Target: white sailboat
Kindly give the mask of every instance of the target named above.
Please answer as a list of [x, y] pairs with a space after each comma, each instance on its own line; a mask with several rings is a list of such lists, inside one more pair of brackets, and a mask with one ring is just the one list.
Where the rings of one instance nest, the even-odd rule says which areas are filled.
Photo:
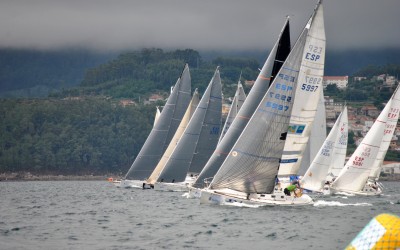
[[[347, 147], [348, 120], [347, 111], [347, 107], [345, 107], [341, 114], [340, 114], [331, 130], [316, 156], [307, 170], [300, 182], [302, 187], [308, 190], [319, 192], [323, 193], [326, 182], [330, 171], [335, 164], [337, 164], [343, 168], [345, 161], [345, 154]], [[340, 159], [340, 161], [334, 160], [336, 158]]]
[[186, 64], [180, 77], [177, 81], [161, 113], [159, 118], [149, 135], [126, 175], [124, 180], [122, 180], [120, 186], [123, 187], [133, 187], [142, 188], [143, 181], [148, 178], [158, 163], [170, 142], [178, 127], [188, 105], [191, 97], [191, 81], [188, 64]]
[[378, 154], [374, 163], [368, 179], [369, 179], [369, 183], [373, 183], [379, 180], [380, 175], [382, 168], [383, 162], [387, 152], [395, 130], [398, 122], [400, 109], [400, 93], [397, 93], [400, 85], [398, 85], [394, 93], [393, 92], [392, 102], [389, 113], [387, 118], [387, 122], [385, 127], [384, 134], [379, 150]]
[[[314, 203], [308, 195], [286, 196], [276, 183], [276, 179], [288, 129], [294, 100], [299, 91], [303, 91], [301, 82], [309, 77], [313, 70], [323, 68], [324, 56], [325, 35], [323, 21], [323, 7], [319, 1], [314, 12], [269, 89], [227, 157], [207, 189], [202, 190], [200, 199], [201, 203], [228, 205], [238, 205], [243, 204], [251, 206], [280, 205], [305, 205]], [[322, 82], [315, 81], [315, 86], [322, 87]], [[314, 51], [315, 46], [319, 49]]]
[[153, 126], [154, 127], [158, 120], [161, 113], [158, 105], [156, 108], [156, 112], [154, 121]]
[[[374, 183], [368, 183], [368, 178], [375, 167], [384, 137], [385, 130], [389, 116], [398, 117], [398, 103], [392, 104], [399, 101], [398, 90], [392, 96], [373, 125], [346, 164], [338, 176], [331, 185], [331, 190], [335, 193], [342, 192], [360, 195], [379, 195], [382, 191], [380, 187]], [[397, 120], [390, 122], [397, 124]], [[392, 109], [392, 105], [394, 105], [394, 109]]]
[[236, 116], [241, 108], [246, 98], [246, 94], [245, 93], [242, 85], [240, 82], [240, 77], [239, 79], [237, 89], [235, 95], [233, 99], [223, 128], [220, 134], [219, 143], [225, 135]]
[[161, 171], [156, 176], [149, 178], [155, 190], [176, 191], [186, 191], [189, 183], [185, 182], [187, 172], [195, 173], [200, 170], [196, 170], [199, 166], [203, 166], [215, 148], [218, 142], [220, 128], [221, 124], [222, 102], [222, 88], [219, 69], [217, 68], [208, 86], [195, 111], [177, 144], [163, 166]]

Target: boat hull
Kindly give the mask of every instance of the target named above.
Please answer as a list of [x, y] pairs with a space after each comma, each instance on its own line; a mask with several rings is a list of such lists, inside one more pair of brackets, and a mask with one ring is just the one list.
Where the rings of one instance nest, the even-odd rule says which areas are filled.
[[121, 181], [119, 185], [120, 188], [138, 188], [142, 189], [143, 187], [143, 181], [137, 180], [121, 180]]
[[336, 194], [341, 193], [339, 194], [347, 193], [351, 195], [371, 196], [378, 196], [382, 194], [382, 190], [381, 187], [378, 186], [376, 189], [371, 187], [369, 184], [366, 184], [362, 190], [360, 191], [341, 190], [331, 188], [331, 192], [332, 194]]
[[158, 182], [154, 184], [154, 190], [159, 191], [179, 192], [187, 192], [189, 189], [186, 183], [183, 182], [179, 183], [162, 183]]
[[252, 194], [248, 198], [246, 194], [229, 190], [213, 190], [203, 189], [201, 191], [200, 204], [230, 205], [233, 206], [249, 206], [253, 207], [266, 206], [291, 206], [308, 205], [312, 205], [313, 201], [310, 196], [304, 194], [300, 197], [291, 196], [287, 196], [282, 193], [264, 194]]
[[201, 196], [201, 192], [202, 190], [198, 188], [190, 187], [188, 193], [188, 195], [186, 197], [190, 199], [199, 199]]

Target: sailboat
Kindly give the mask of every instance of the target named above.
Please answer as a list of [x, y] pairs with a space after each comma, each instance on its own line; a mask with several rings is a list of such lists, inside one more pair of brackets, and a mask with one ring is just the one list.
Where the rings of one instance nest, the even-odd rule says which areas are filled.
[[[233, 147], [207, 189], [203, 189], [201, 193], [200, 202], [209, 204], [258, 206], [273, 205], [305, 205], [314, 203], [308, 195], [286, 196], [279, 186], [275, 186], [280, 162], [288, 130], [294, 100], [299, 92], [304, 90], [301, 83], [308, 77], [314, 77], [314, 71], [319, 72], [323, 67], [324, 57], [325, 37], [323, 21], [323, 10], [322, 5], [319, 1], [314, 12], [293, 48], [264, 97], [251, 117], [247, 125]], [[316, 91], [315, 86], [322, 87], [322, 82], [316, 81], [312, 88]], [[315, 46], [319, 48], [314, 50]]]
[[[345, 154], [347, 147], [348, 122], [347, 109], [345, 106], [341, 114], [340, 114], [331, 130], [316, 156], [307, 170], [300, 182], [302, 187], [308, 190], [323, 193], [325, 185], [328, 179], [328, 175], [331, 170], [333, 166], [337, 165], [343, 168], [345, 161]], [[333, 161], [339, 157], [340, 161]]]
[[196, 169], [203, 166], [215, 148], [218, 142], [221, 123], [222, 103], [222, 88], [219, 69], [217, 68], [208, 86], [195, 111], [177, 144], [169, 158], [167, 159], [163, 168], [160, 172], [157, 178], [151, 178], [151, 182], [155, 190], [182, 191], [187, 191], [187, 184], [185, 181], [187, 172], [194, 173], [199, 173], [202, 169]]
[[375, 167], [379, 152], [382, 152], [380, 154], [386, 153], [387, 149], [380, 151], [384, 136], [385, 131], [387, 127], [388, 118], [392, 117], [395, 119], [390, 121], [391, 124], [397, 124], [396, 115], [398, 119], [400, 93], [396, 90], [362, 141], [350, 158], [338, 176], [333, 182], [331, 186], [331, 192], [336, 193], [341, 192], [359, 195], [379, 195], [382, 193], [382, 189], [374, 183], [368, 182], [368, 178]]
[[189, 192], [189, 198], [198, 197], [200, 196], [200, 189], [205, 187], [217, 172], [245, 127], [260, 102], [264, 96], [273, 80], [277, 74], [288, 55], [291, 47], [290, 43], [289, 18], [287, 18], [281, 31], [277, 41], [274, 46], [261, 70], [261, 71], [247, 97], [238, 113], [223, 138], [221, 139], [216, 148], [200, 173]]
[[219, 143], [225, 135], [236, 116], [238, 112], [241, 108], [246, 98], [246, 94], [245, 93], [242, 85], [240, 82], [240, 76], [238, 83], [237, 89], [235, 95], [233, 99], [223, 128], [220, 134]]
[[157, 122], [153, 128], [140, 151], [126, 175], [124, 180], [121, 181], [121, 187], [135, 187], [142, 188], [143, 181], [148, 178], [156, 166], [165, 151], [177, 129], [188, 105], [191, 98], [191, 81], [188, 64], [186, 64], [180, 77], [177, 81], [163, 109]]
[[174, 136], [156, 167], [150, 176], [146, 181], [143, 186], [144, 189], [154, 188], [154, 184], [157, 180], [164, 168], [166, 163], [170, 159], [171, 155], [174, 151], [185, 130], [198, 105], [199, 101], [199, 96], [197, 88], [193, 95], [188, 107]]
[[399, 97], [397, 93], [400, 85], [399, 84], [393, 94], [392, 103], [390, 108], [390, 112], [387, 118], [387, 122], [385, 127], [384, 134], [379, 150], [378, 154], [374, 163], [368, 179], [368, 184], [374, 183], [379, 180], [380, 175], [384, 159], [387, 152], [395, 130], [398, 122], [400, 109], [400, 102]]

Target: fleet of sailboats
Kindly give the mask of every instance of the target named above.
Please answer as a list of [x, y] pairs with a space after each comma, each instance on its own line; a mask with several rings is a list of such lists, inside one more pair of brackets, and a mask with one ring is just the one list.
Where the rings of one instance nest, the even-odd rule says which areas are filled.
[[[308, 205], [314, 202], [303, 190], [327, 194], [342, 192], [363, 195], [379, 195], [383, 188], [377, 183], [382, 164], [398, 121], [400, 109], [400, 91], [396, 90], [367, 134], [345, 165], [348, 133], [348, 118], [346, 105], [326, 137], [326, 122], [322, 80], [324, 73], [325, 51], [325, 33], [322, 1], [319, 0], [312, 14], [292, 49], [290, 43], [289, 16], [286, 20], [277, 40], [247, 97], [239, 80], [225, 124], [221, 130], [222, 94], [222, 85], [218, 66], [200, 101], [197, 89], [191, 98], [191, 79], [188, 65], [185, 65], [183, 72], [173, 88], [161, 113], [157, 106], [157, 113], [153, 128], [139, 153], [121, 184], [121, 187], [136, 187], [147, 189], [174, 191], [189, 191], [189, 197], [199, 197], [200, 203], [209, 204], [258, 206], [275, 205]], [[290, 193], [289, 186], [297, 185], [296, 192]], [[304, 173], [300, 181], [295, 180]], [[305, 173], [299, 168], [307, 168]]]

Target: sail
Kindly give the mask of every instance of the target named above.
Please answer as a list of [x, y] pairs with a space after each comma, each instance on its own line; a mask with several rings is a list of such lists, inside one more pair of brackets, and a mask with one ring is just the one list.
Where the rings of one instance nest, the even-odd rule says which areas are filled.
[[210, 189], [220, 189], [227, 188], [246, 193], [272, 193], [278, 172], [280, 160], [283, 150], [290, 120], [293, 104], [297, 96], [297, 92], [301, 91], [296, 86], [300, 76], [306, 74], [311, 71], [309, 61], [317, 58], [310, 59], [308, 52], [321, 29], [323, 30], [322, 10], [322, 6], [318, 4], [315, 14], [310, 19], [267, 92], [260, 103], [240, 136], [210, 184]]
[[246, 98], [246, 94], [245, 93], [242, 85], [239, 79], [237, 89], [229, 110], [224, 126], [220, 135], [219, 141], [221, 141], [224, 136], [235, 118], [238, 112], [242, 106]]
[[166, 163], [170, 157], [178, 142], [182, 136], [195, 110], [199, 102], [199, 95], [197, 89], [196, 89], [194, 93], [191, 101], [188, 106], [186, 111], [176, 132], [170, 143], [156, 167], [148, 179], [147, 182], [151, 184], [154, 184], [157, 180], [161, 172], [164, 168]]
[[334, 156], [331, 162], [330, 167], [328, 171], [328, 173], [332, 178], [338, 176], [340, 172], [343, 168], [344, 167], [347, 150], [348, 138], [348, 120], [347, 107], [346, 105], [344, 109], [342, 112], [341, 116], [342, 124], [337, 134], [337, 141], [340, 143], [336, 143], [334, 146], [332, 153]]
[[[381, 113], [358, 147], [356, 149], [338, 176], [332, 184], [332, 188], [336, 190], [357, 192], [362, 190], [365, 185], [374, 163], [379, 151], [383, 136], [386, 123], [390, 108], [385, 109]], [[386, 106], [390, 106], [392, 102], [391, 98]]]
[[[264, 96], [272, 80], [279, 70], [281, 65], [282, 65], [290, 51], [290, 42], [289, 19], [287, 19], [276, 43], [270, 53], [262, 69], [246, 99], [231, 125], [230, 128], [222, 139], [199, 175], [194, 186], [199, 187], [203, 187], [203, 180], [214, 176], [217, 172], [238, 138], [247, 124], [251, 116]], [[273, 71], [273, 69], [277, 69], [277, 71]]]
[[170, 142], [181, 120], [190, 101], [191, 89], [191, 81], [188, 64], [186, 64], [180, 78], [178, 79], [163, 109], [157, 122], [151, 131], [143, 146], [125, 177], [126, 179], [135, 180], [144, 180], [150, 176]]
[[[221, 81], [219, 71], [218, 67], [217, 69], [186, 128], [182, 136], [171, 155], [167, 161], [163, 170], [157, 180], [160, 182], [181, 182], [185, 180], [187, 172], [195, 160], [204, 161], [203, 157], [210, 157], [205, 153], [209, 152], [210, 155], [213, 149], [214, 150], [218, 140], [220, 128], [222, 107], [222, 100]], [[194, 154], [200, 155], [201, 157], [195, 159]]]
[[317, 155], [326, 138], [326, 120], [325, 103], [324, 98], [323, 89], [321, 89], [320, 96], [318, 104], [314, 122], [312, 126], [311, 131], [310, 137], [303, 155], [300, 168], [298, 174], [303, 176], [310, 165], [312, 161]]
[[316, 12], [314, 19], [316, 24], [311, 27], [310, 31], [313, 35], [308, 37], [307, 45], [304, 56], [305, 60], [300, 70], [299, 81], [297, 85], [296, 98], [294, 101], [292, 114], [290, 122], [290, 126], [279, 170], [279, 176], [284, 176], [297, 175], [301, 162], [303, 154], [309, 139], [311, 128], [313, 124], [317, 109], [318, 102], [322, 88], [322, 84], [324, 72], [325, 50], [326, 43], [325, 38], [323, 15], [323, 8]]
[[399, 85], [396, 89], [391, 98], [392, 100], [390, 107], [387, 105], [384, 107], [390, 109], [387, 119], [387, 122], [385, 127], [384, 134], [380, 147], [376, 160], [374, 162], [370, 175], [370, 179], [379, 179], [380, 174], [384, 159], [387, 152], [395, 130], [397, 125], [399, 116], [400, 108], [400, 91], [398, 91]]
[[161, 113], [159, 108], [157, 105], [156, 110], [156, 112], [154, 121], [153, 126], [154, 127]]
[[[339, 135], [341, 130], [345, 130], [348, 125], [347, 116], [347, 109], [346, 107], [339, 116], [327, 137], [310, 166], [301, 180], [302, 187], [310, 190], [317, 191], [321, 191], [325, 183], [327, 175], [332, 163], [334, 158], [337, 157], [334, 153], [335, 146], [336, 147], [342, 143], [341, 138]], [[344, 157], [343, 159], [342, 166], [344, 163]]]

